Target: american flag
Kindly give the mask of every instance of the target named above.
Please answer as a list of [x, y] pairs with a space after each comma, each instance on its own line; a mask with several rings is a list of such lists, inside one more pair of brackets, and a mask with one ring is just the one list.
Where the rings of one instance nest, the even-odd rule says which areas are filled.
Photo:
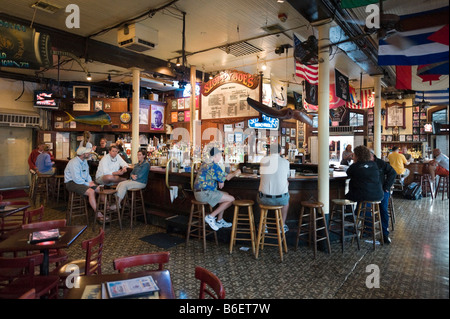
[[[305, 65], [301, 63], [295, 58], [295, 75], [304, 79], [313, 85], [317, 85], [318, 83], [318, 64], [312, 65]], [[294, 56], [295, 54], [295, 47], [296, 47], [302, 44], [299, 38], [294, 33]]]

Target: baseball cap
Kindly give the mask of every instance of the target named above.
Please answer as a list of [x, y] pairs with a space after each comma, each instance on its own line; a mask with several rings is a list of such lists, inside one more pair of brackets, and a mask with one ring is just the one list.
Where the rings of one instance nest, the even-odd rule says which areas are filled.
[[213, 147], [210, 151], [210, 156], [212, 157], [216, 155], [217, 154], [222, 153], [222, 151], [215, 147]]
[[90, 153], [92, 150], [93, 149], [89, 147], [85, 147], [81, 146], [77, 149], [77, 154], [78, 156], [82, 155], [86, 153]]

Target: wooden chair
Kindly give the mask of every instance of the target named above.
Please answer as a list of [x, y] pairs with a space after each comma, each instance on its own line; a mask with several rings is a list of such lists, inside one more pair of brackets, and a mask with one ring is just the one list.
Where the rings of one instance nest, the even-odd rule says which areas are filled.
[[28, 224], [35, 222], [41, 222], [43, 218], [44, 212], [44, 207], [42, 204], [39, 208], [28, 210], [25, 213], [25, 223]]
[[30, 290], [26, 292], [17, 299], [35, 299], [36, 297], [36, 290], [37, 289], [34, 288], [30, 289]]
[[207, 269], [197, 266], [195, 269], [195, 278], [200, 280], [200, 286], [199, 299], [205, 299], [205, 293], [211, 297], [215, 299], [225, 299], [225, 291], [222, 283], [218, 277]]
[[145, 265], [158, 264], [158, 270], [164, 270], [164, 264], [169, 262], [170, 252], [159, 252], [157, 253], [153, 253], [143, 254], [131, 256], [117, 258], [113, 260], [114, 269], [121, 273], [125, 272], [126, 267], [127, 268], [141, 266]]
[[103, 229], [101, 228], [98, 235], [96, 237], [83, 241], [81, 245], [82, 249], [86, 251], [86, 255], [85, 259], [70, 261], [58, 269], [58, 274], [62, 280], [68, 277], [72, 272], [70, 269], [69, 265], [73, 266], [74, 265], [78, 266], [79, 274], [87, 276], [95, 274], [101, 274], [102, 259], [104, 236], [105, 234]]
[[59, 278], [56, 276], [43, 276], [35, 275], [35, 267], [41, 264], [43, 260], [43, 254], [38, 254], [24, 257], [10, 258], [0, 258], [0, 269], [21, 269], [20, 275], [19, 275], [7, 285], [4, 288], [0, 289], [0, 298], [13, 299], [19, 298], [30, 291], [30, 289], [35, 289], [35, 299], [45, 296], [51, 299], [56, 299], [58, 295], [58, 288]]
[[[21, 227], [25, 222], [25, 214], [26, 208], [8, 216], [0, 218], [0, 236], [3, 238], [21, 229]], [[28, 206], [30, 202], [24, 201], [4, 201], [1, 205], [9, 206], [13, 205], [22, 206]]]
[[[26, 224], [22, 225], [22, 229], [32, 229], [35, 231], [47, 230], [56, 228], [65, 227], [66, 225], [66, 219], [61, 219], [59, 220], [54, 220], [38, 222]], [[62, 249], [51, 249], [49, 252], [49, 264], [55, 264], [56, 267], [58, 267], [68, 260], [68, 254]], [[32, 252], [27, 252], [29, 255], [34, 253]]]

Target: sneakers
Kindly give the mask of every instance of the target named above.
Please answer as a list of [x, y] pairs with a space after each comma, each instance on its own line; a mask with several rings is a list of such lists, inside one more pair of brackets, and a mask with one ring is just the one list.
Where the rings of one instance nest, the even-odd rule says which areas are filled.
[[216, 225], [220, 228], [227, 228], [232, 227], [232, 223], [226, 222], [222, 217], [222, 219], [216, 222]]
[[205, 218], [205, 222], [210, 226], [212, 230], [217, 231], [219, 228], [216, 223], [215, 219], [216, 218], [209, 215], [208, 214]]
[[289, 230], [288, 226], [285, 224], [283, 227], [284, 233], [287, 233]]

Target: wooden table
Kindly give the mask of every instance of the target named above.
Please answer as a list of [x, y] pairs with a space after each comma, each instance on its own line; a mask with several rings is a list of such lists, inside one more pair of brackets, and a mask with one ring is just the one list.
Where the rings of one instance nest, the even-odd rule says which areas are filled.
[[2, 208], [0, 208], [0, 218], [4, 218], [20, 211], [28, 209], [31, 205], [27, 202], [17, 201], [19, 202], [7, 202], [3, 201], [5, 202], [0, 202], [0, 205], [6, 205]]
[[174, 293], [169, 271], [167, 270], [162, 271], [146, 271], [131, 273], [122, 273], [108, 274], [85, 276], [80, 276], [76, 283], [79, 284], [79, 288], [70, 288], [66, 296], [66, 299], [81, 299], [86, 286], [91, 285], [98, 285], [106, 282], [123, 280], [151, 275], [160, 289], [159, 294], [159, 299], [174, 299], [176, 298]]
[[68, 248], [84, 231], [88, 227], [85, 225], [83, 226], [68, 226], [59, 228], [60, 234], [61, 237], [57, 240], [44, 242], [33, 244], [29, 243], [29, 237], [32, 232], [37, 231], [34, 229], [27, 229], [21, 230], [12, 235], [0, 243], [0, 252], [30, 251], [38, 250], [44, 255], [43, 262], [40, 266], [40, 275], [49, 275], [49, 249], [61, 249]]

